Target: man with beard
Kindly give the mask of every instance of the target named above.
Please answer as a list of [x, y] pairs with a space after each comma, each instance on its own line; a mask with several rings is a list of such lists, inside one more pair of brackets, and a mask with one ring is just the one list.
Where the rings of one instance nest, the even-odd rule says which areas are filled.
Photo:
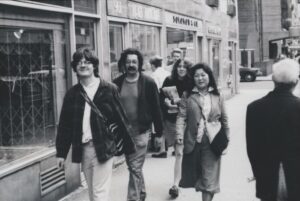
[[127, 198], [128, 201], [144, 201], [146, 197], [146, 193], [144, 179], [142, 170], [146, 155], [149, 136], [151, 132], [151, 124], [154, 124], [155, 131], [157, 136], [161, 136], [163, 127], [162, 122], [162, 114], [160, 108], [160, 104], [158, 90], [155, 81], [142, 73], [143, 59], [141, 54], [137, 49], [129, 48], [122, 52], [121, 57], [118, 63], [119, 71], [125, 73], [113, 81], [119, 88], [121, 102], [123, 106], [134, 131], [132, 137], [136, 145], [137, 152], [126, 156], [126, 160], [130, 174], [129, 177], [128, 193]]

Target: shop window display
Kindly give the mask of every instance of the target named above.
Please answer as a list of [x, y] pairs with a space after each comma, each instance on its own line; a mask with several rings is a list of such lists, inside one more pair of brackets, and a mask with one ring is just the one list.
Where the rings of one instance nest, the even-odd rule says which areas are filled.
[[[66, 89], [65, 74], [65, 62], [64, 58], [65, 52], [64, 35], [62, 31], [54, 30], [31, 29], [21, 28], [16, 29], [12, 28], [0, 27], [0, 111], [0, 167], [5, 164], [31, 153], [35, 152], [53, 145], [55, 140], [55, 131], [59, 107]], [[55, 62], [55, 57], [54, 50], [63, 54]], [[56, 89], [59, 84], [59, 90]]]
[[122, 25], [114, 24], [110, 24], [109, 26], [109, 30], [110, 48], [110, 60], [111, 74], [111, 78], [112, 80], [120, 75], [120, 72], [119, 72], [117, 63], [123, 50], [123, 27]]
[[95, 50], [95, 33], [94, 22], [92, 19], [80, 18], [76, 18], [75, 20], [75, 24], [76, 42], [76, 49], [84, 47], [87, 48], [91, 48], [89, 49]]
[[96, 0], [74, 0], [74, 7], [76, 11], [78, 11], [90, 13], [95, 13], [97, 12], [96, 8], [97, 8], [96, 4]]
[[167, 59], [168, 57], [167, 65], [169, 65], [173, 63], [171, 52], [176, 48], [180, 48], [181, 49], [183, 53], [182, 57], [186, 58], [192, 62], [195, 62], [195, 54], [196, 54], [194, 42], [194, 33], [191, 31], [183, 30], [179, 29], [167, 28]]
[[151, 26], [135, 24], [131, 24], [130, 27], [131, 34], [132, 40], [132, 47], [136, 48], [141, 51], [144, 57], [144, 65], [143, 69], [145, 70], [145, 73], [151, 73], [151, 68], [149, 63], [149, 59], [153, 56], [158, 54], [159, 56], [160, 52], [160, 45], [159, 28]]

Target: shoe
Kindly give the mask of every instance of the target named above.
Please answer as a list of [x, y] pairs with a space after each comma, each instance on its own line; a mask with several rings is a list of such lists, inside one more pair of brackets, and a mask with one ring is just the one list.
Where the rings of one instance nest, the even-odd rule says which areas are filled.
[[173, 198], [177, 198], [179, 194], [179, 190], [177, 186], [173, 185], [175, 186], [172, 186], [169, 190], [169, 195]]
[[146, 192], [141, 191], [140, 196], [140, 201], [145, 201], [146, 199]]
[[163, 152], [156, 154], [152, 154], [152, 157], [155, 158], [167, 158], [167, 152]]
[[175, 151], [172, 151], [172, 156], [175, 156]]

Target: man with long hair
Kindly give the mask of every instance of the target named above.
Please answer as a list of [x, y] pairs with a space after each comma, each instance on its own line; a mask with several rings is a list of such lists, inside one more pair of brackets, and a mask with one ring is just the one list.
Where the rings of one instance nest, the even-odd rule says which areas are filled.
[[125, 73], [113, 81], [119, 87], [121, 102], [127, 114], [134, 131], [132, 137], [137, 146], [137, 150], [135, 153], [126, 155], [126, 160], [130, 174], [129, 177], [128, 193], [127, 198], [128, 201], [144, 201], [146, 197], [146, 194], [144, 178], [142, 170], [146, 155], [149, 136], [151, 132], [151, 125], [154, 124], [155, 131], [157, 136], [161, 136], [163, 127], [162, 122], [162, 114], [160, 108], [160, 104], [158, 90], [155, 81], [150, 77], [142, 74], [143, 58], [141, 54], [137, 49], [129, 48], [122, 52], [118, 65], [120, 71]]

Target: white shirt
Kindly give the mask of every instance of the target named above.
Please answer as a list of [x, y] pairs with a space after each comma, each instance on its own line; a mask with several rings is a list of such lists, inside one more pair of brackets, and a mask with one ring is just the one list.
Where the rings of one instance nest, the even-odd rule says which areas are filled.
[[[200, 105], [202, 106], [202, 110], [206, 120], [208, 119], [210, 111], [211, 111], [211, 100], [210, 93], [203, 94], [199, 92], [196, 88], [194, 88], [193, 91], [197, 91], [199, 93], [200, 97], [199, 96]], [[199, 123], [197, 135], [196, 141], [199, 143], [201, 143], [203, 135], [204, 135], [205, 127], [205, 123], [203, 118], [202, 117]], [[210, 88], [209, 91], [211, 91]]]
[[[83, 118], [82, 127], [83, 136], [82, 137], [82, 143], [85, 143], [91, 140], [92, 138], [92, 134], [90, 122], [91, 107], [90, 106], [87, 102], [85, 102], [85, 106]], [[91, 83], [87, 86], [82, 85], [85, 91], [90, 99], [93, 100], [100, 83], [100, 79], [97, 78]]]
[[159, 90], [162, 87], [163, 83], [167, 76], [168, 77], [170, 74], [171, 73], [167, 71], [162, 67], [158, 67], [151, 75], [151, 76], [154, 80]]

